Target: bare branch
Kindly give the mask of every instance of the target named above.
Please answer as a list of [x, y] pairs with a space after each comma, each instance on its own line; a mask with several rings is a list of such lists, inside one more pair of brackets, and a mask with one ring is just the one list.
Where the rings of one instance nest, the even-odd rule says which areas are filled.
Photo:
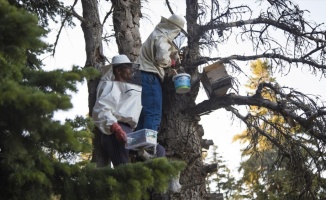
[[59, 8], [63, 10], [67, 13], [66, 17], [62, 20], [60, 28], [56, 37], [56, 39], [54, 45], [52, 56], [56, 55], [55, 54], [56, 47], [59, 40], [59, 38], [61, 34], [61, 32], [65, 24], [65, 23], [69, 17], [69, 15], [73, 15], [74, 16], [81, 21], [86, 21], [74, 11], [74, 7], [75, 7], [78, 1], [79, 0], [75, 0], [73, 4], [70, 9], [71, 10], [65, 9], [67, 8], [61, 7], [59, 5]]
[[214, 145], [214, 144], [213, 140], [202, 139], [201, 142], [201, 144], [202, 148], [209, 149], [209, 146]]
[[209, 24], [201, 26], [202, 33], [203, 32], [205, 32], [209, 30], [216, 29], [224, 30], [228, 28], [235, 27], [240, 27], [246, 25], [261, 24], [266, 25], [271, 25], [281, 30], [283, 30], [300, 37], [304, 37], [317, 42], [324, 43], [326, 42], [326, 40], [316, 37], [311, 36], [311, 34], [307, 34], [298, 29], [296, 26], [290, 26], [287, 24], [277, 21], [260, 17], [255, 19], [243, 20], [234, 22], [224, 23], [223, 22], [216, 24]]
[[203, 169], [204, 167], [203, 172], [204, 174], [202, 175], [207, 176], [208, 172], [209, 173], [217, 172], [218, 168], [218, 164], [216, 163], [212, 163], [214, 164], [209, 164], [204, 166]]
[[299, 58], [292, 58], [276, 53], [263, 53], [265, 54], [251, 55], [246, 56], [240, 55], [233, 55], [226, 57], [215, 57], [211, 58], [207, 57], [203, 57], [198, 61], [190, 66], [189, 67], [189, 68], [193, 68], [198, 66], [199, 65], [208, 63], [210, 61], [216, 61], [221, 60], [224, 62], [228, 62], [231, 60], [248, 61], [255, 60], [261, 58], [267, 58], [278, 59], [283, 60], [289, 63], [301, 63], [316, 67], [317, 68], [322, 70], [326, 70], [326, 65], [319, 64], [312, 60], [307, 60], [303, 57]]
[[106, 14], [103, 21], [102, 25], [103, 25], [107, 22], [106, 21], [111, 14], [112, 14], [114, 6], [112, 4], [110, 10], [107, 14], [106, 12]]
[[77, 13], [75, 12], [74, 8], [76, 4], [78, 1], [79, 0], [75, 0], [74, 4], [72, 5], [70, 9], [68, 9], [64, 7], [58, 7], [61, 9], [66, 12], [66, 13], [75, 17], [82, 22], [86, 22], [86, 20], [81, 16]]
[[72, 9], [71, 12], [71, 14], [75, 17], [80, 21], [82, 22], [86, 22], [86, 20], [81, 16], [74, 11], [74, 9]]
[[165, 1], [168, 8], [171, 14], [175, 14], [174, 13], [170, 5], [170, 4], [169, 0], [167, 0]]
[[[308, 128], [307, 125], [307, 119], [300, 116], [293, 112], [293, 109], [286, 107], [282, 104], [275, 102], [270, 101], [270, 100], [255, 96], [241, 96], [233, 94], [229, 94], [221, 97], [215, 97], [208, 100], [206, 100], [198, 104], [194, 107], [189, 108], [183, 111], [192, 115], [199, 115], [203, 113], [205, 113], [212, 110], [216, 110], [222, 108], [228, 107], [232, 105], [253, 105], [261, 107], [264, 107], [271, 110], [275, 112], [281, 113], [283, 116], [287, 116], [290, 117], [296, 121], [303, 127]], [[320, 111], [319, 116], [324, 115], [326, 114], [325, 112], [321, 112]]]

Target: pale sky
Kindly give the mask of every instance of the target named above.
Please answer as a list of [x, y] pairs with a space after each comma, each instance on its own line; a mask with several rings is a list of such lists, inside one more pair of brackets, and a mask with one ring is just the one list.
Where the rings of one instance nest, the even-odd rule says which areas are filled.
[[[236, 143], [232, 143], [232, 138], [235, 134], [239, 133], [246, 128], [238, 122], [232, 122], [229, 114], [221, 109], [201, 118], [201, 124], [203, 125], [205, 132], [204, 138], [209, 139], [213, 139], [216, 146], [218, 146], [218, 150], [228, 163], [230, 168], [235, 171], [240, 161], [240, 146]], [[57, 48], [55, 58], [47, 57], [45, 60], [47, 70], [60, 68], [71, 69], [72, 64], [83, 66], [85, 62], [85, 51], [83, 34], [78, 21], [76, 21], [77, 26], [74, 30], [66, 29], [63, 31]], [[298, 89], [303, 92], [322, 95], [326, 101], [325, 87], [326, 83], [325, 78], [321, 81], [316, 77], [311, 75], [306, 71], [296, 70], [296, 72], [283, 77], [277, 77], [277, 81], [281, 84], [289, 86]], [[151, 0], [147, 7], [145, 5], [145, 13], [151, 20], [152, 24], [150, 24], [148, 19], [142, 19], [141, 26], [142, 41], [144, 41], [148, 35], [159, 21], [162, 15], [168, 18], [170, 15], [168, 9], [164, 7], [165, 0]], [[79, 85], [79, 92], [73, 95], [72, 101], [74, 108], [67, 112], [59, 112], [54, 116], [59, 119], [72, 118], [76, 115], [81, 115], [85, 116], [88, 112], [88, 95], [86, 83]], [[325, 11], [326, 5], [326, 0], [296, 0], [294, 1], [300, 3], [300, 7], [311, 11], [307, 18], [321, 23], [325, 21], [326, 17]], [[184, 15], [185, 11], [185, 5], [184, 1], [173, 1], [172, 6], [176, 14]], [[111, 50], [105, 49], [104, 54], [110, 59], [117, 54], [116, 50], [112, 49]], [[208, 97], [202, 89], [198, 96], [197, 102], [200, 102]], [[243, 0], [242, 3], [255, 2], [255, 0]], [[56, 33], [49, 35], [49, 38], [54, 38]], [[236, 50], [232, 45], [229, 49]], [[243, 64], [248, 70], [248, 65]], [[240, 3], [240, 0], [235, 1]], [[101, 7], [99, 12], [102, 12]], [[82, 10], [77, 10], [77, 12]]]

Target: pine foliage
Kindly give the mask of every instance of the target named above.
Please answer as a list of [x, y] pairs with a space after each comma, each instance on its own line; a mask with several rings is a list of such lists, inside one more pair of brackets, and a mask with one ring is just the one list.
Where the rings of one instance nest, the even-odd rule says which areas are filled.
[[[309, 199], [313, 197], [309, 194], [302, 194], [304, 187], [302, 183], [306, 182], [307, 176], [312, 177], [315, 172], [306, 169], [305, 174], [299, 174], [291, 167], [291, 161], [287, 158], [282, 158], [278, 151], [278, 147], [273, 142], [271, 138], [278, 138], [281, 143], [285, 144], [289, 137], [282, 133], [287, 132], [294, 137], [300, 138], [301, 130], [299, 126], [290, 127], [284, 117], [273, 112], [265, 108], [256, 106], [251, 106], [249, 112], [257, 126], [266, 133], [262, 134], [253, 127], [249, 127], [242, 133], [235, 136], [234, 139], [248, 145], [242, 152], [243, 161], [239, 170], [242, 170], [243, 175], [239, 183], [244, 185], [247, 190], [243, 190], [243, 198], [268, 199]], [[247, 88], [254, 90], [258, 87], [259, 83], [272, 83], [278, 86], [276, 80], [271, 76], [270, 65], [265, 61], [257, 60], [251, 64], [252, 74], [251, 81], [248, 81]], [[310, 178], [314, 181], [310, 182], [310, 187], [313, 188], [315, 197], [321, 198], [325, 198], [325, 185], [321, 185], [317, 184], [317, 178]], [[276, 95], [273, 91], [263, 88], [262, 93], [263, 97], [272, 101], [276, 101]], [[307, 155], [301, 162], [310, 163], [306, 152], [298, 148], [298, 153]], [[306, 143], [303, 139], [302, 143]], [[299, 168], [300, 166], [295, 166]]]
[[211, 161], [207, 163], [216, 163], [218, 164], [217, 169], [217, 171], [209, 173], [207, 177], [206, 176], [207, 189], [208, 193], [223, 193], [223, 197], [227, 199], [231, 197], [235, 196], [238, 189], [236, 185], [236, 181], [234, 176], [233, 176], [231, 171], [228, 167], [226, 162], [222, 156], [218, 153], [218, 147], [214, 145], [211, 152], [212, 152], [212, 156], [210, 157], [205, 158], [205, 161]]
[[113, 169], [108, 167], [100, 168], [95, 168], [95, 165], [90, 164], [80, 170], [76, 168], [73, 170], [68, 171], [64, 168], [55, 176], [55, 182], [57, 182], [55, 190], [56, 194], [60, 194], [60, 199], [70, 200], [77, 199], [75, 200], [86, 199], [113, 199], [117, 200], [122, 199], [133, 199], [137, 200], [149, 198], [149, 189], [159, 193], [165, 192], [167, 189], [168, 183], [172, 177], [176, 176], [180, 170], [184, 168], [184, 164], [180, 162], [169, 161], [165, 158], [157, 158], [146, 162], [141, 162], [118, 166], [117, 168]]
[[91, 127], [89, 120], [81, 117], [63, 122], [53, 120], [53, 112], [60, 110], [66, 110], [73, 108], [67, 91], [77, 92], [76, 84], [99, 74], [95, 70], [90, 68], [80, 69], [75, 66], [70, 71], [56, 70], [47, 72], [41, 69], [42, 63], [37, 57], [49, 47], [41, 39], [46, 33], [43, 28], [39, 27], [37, 17], [28, 12], [9, 5], [6, 0], [0, 0], [0, 120], [0, 195], [2, 199], [59, 199], [148, 199], [148, 189], [153, 189], [159, 192], [165, 191], [170, 178], [177, 175], [184, 165], [178, 162], [171, 162], [164, 158], [156, 159], [143, 163], [131, 164], [113, 169], [105, 168], [99, 169], [85, 161], [79, 159], [82, 154], [90, 153], [92, 149], [92, 134], [88, 127]]

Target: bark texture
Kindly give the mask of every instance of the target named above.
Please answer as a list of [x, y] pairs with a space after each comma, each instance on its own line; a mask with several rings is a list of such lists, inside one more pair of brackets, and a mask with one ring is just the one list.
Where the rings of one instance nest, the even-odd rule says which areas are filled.
[[[105, 64], [105, 58], [103, 54], [102, 40], [102, 36], [103, 28], [101, 24], [98, 9], [98, 4], [97, 0], [82, 0], [83, 14], [83, 18], [81, 26], [83, 31], [85, 40], [86, 60], [85, 67], [94, 67], [98, 69]], [[106, 166], [109, 162], [108, 157], [103, 153], [100, 143], [100, 134], [99, 130], [95, 129], [93, 142], [94, 146], [92, 161], [97, 163], [98, 166]], [[96, 98], [96, 90], [98, 83], [98, 79], [93, 80], [89, 80], [88, 83], [89, 100], [88, 98], [89, 106], [89, 113], [91, 117], [92, 111]]]
[[140, 0], [111, 0], [114, 8], [113, 13], [113, 22], [116, 40], [120, 54], [126, 54], [131, 61], [135, 61], [138, 56], [141, 45], [141, 41], [139, 29], [139, 23], [141, 15], [140, 4]]
[[[232, 8], [220, 9], [220, 1], [212, 0], [210, 6], [205, 5], [206, 1], [186, 0], [186, 14], [188, 38], [188, 46], [183, 49], [183, 59], [182, 63], [185, 71], [191, 75], [191, 92], [184, 94], [175, 94], [172, 77], [166, 77], [163, 83], [163, 116], [159, 132], [159, 141], [169, 152], [173, 152], [171, 159], [184, 160], [187, 164], [186, 169], [181, 173], [180, 182], [183, 186], [180, 194], [169, 194], [154, 199], [216, 199], [221, 197], [206, 192], [205, 180], [208, 171], [213, 170], [215, 166], [210, 167], [204, 166], [201, 156], [201, 149], [208, 146], [202, 143], [203, 129], [199, 123], [200, 119], [199, 115], [206, 114], [217, 109], [224, 108], [242, 121], [249, 127], [254, 128], [256, 132], [265, 137], [279, 149], [280, 160], [287, 158], [292, 161], [290, 166], [293, 173], [297, 174], [308, 169], [314, 171], [311, 166], [317, 166], [318, 172], [315, 177], [319, 179], [325, 164], [318, 159], [324, 155], [324, 149], [319, 147], [325, 144], [325, 105], [320, 106], [310, 97], [292, 89], [289, 93], [275, 85], [263, 83], [259, 85], [255, 94], [251, 96], [240, 96], [236, 94], [230, 94], [220, 97], [213, 97], [196, 105], [195, 101], [198, 94], [200, 75], [198, 71], [198, 66], [210, 62], [222, 61], [234, 69], [241, 71], [241, 67], [234, 61], [249, 61], [259, 58], [269, 59], [276, 66], [272, 70], [280, 69], [281, 74], [292, 66], [296, 66], [300, 63], [310, 66], [314, 74], [318, 70], [325, 75], [325, 52], [321, 50], [325, 49], [325, 31], [319, 31], [318, 25], [310, 24], [302, 18], [301, 11], [291, 7], [292, 3], [288, 1], [268, 1], [271, 5], [267, 12], [262, 12], [256, 19], [242, 19], [245, 13], [251, 13], [249, 6], [239, 6]], [[140, 0], [111, 0], [113, 7], [113, 19], [115, 35], [119, 52], [126, 54], [133, 62], [137, 58], [141, 44], [139, 32], [140, 4]], [[83, 12], [82, 26], [85, 36], [87, 60], [85, 66], [99, 67], [104, 63], [101, 42], [102, 28], [99, 20], [96, 0], [82, 0], [84, 13]], [[266, 108], [283, 117], [288, 121], [289, 125], [286, 130], [276, 130], [290, 139], [284, 145], [283, 141], [268, 134], [268, 130], [262, 130], [257, 124], [264, 120], [251, 115], [242, 116], [236, 109], [234, 105], [253, 105]], [[253, 44], [253, 49], [257, 52], [250, 55], [231, 55], [224, 57], [207, 57], [201, 56], [200, 48], [215, 48], [221, 43], [228, 41], [231, 34], [241, 35]], [[309, 140], [306, 144], [296, 140], [291, 129], [296, 124]], [[90, 80], [89, 85], [89, 101], [90, 114], [93, 106], [97, 80]], [[95, 134], [94, 153], [93, 157], [100, 165], [106, 162], [98, 147], [100, 146]], [[275, 28], [285, 32], [286, 44], [278, 44], [278, 38], [274, 38], [269, 32]], [[277, 95], [277, 101], [270, 101], [262, 97], [261, 92], [265, 88], [271, 89]], [[307, 180], [305, 186], [305, 193], [314, 196], [310, 182], [314, 179], [302, 175], [302, 180]], [[305, 161], [308, 154], [308, 160], [314, 161], [314, 165], [308, 165]], [[293, 49], [295, 54], [288, 53], [285, 49]], [[210, 12], [210, 20], [205, 20]], [[264, 52], [259, 54], [258, 48]], [[206, 8], [211, 7], [209, 13]], [[169, 6], [169, 0], [165, 2]], [[317, 150], [317, 154], [311, 153]], [[271, 49], [271, 45], [276, 47]]]
[[197, 22], [198, 8], [196, 0], [187, 0], [186, 21], [187, 19], [187, 31], [189, 35], [187, 52], [183, 61], [185, 71], [191, 75], [191, 92], [184, 94], [177, 94], [174, 89], [172, 77], [168, 77], [164, 80], [163, 87], [163, 118], [161, 124], [161, 128], [159, 132], [159, 141], [166, 147], [168, 151], [173, 151], [174, 155], [173, 159], [184, 160], [187, 164], [186, 169], [181, 172], [180, 182], [182, 186], [181, 194], [171, 195], [171, 199], [203, 199], [206, 193], [205, 180], [206, 174], [202, 172], [204, 167], [202, 159], [201, 143], [203, 132], [201, 125], [199, 124], [200, 118], [199, 116], [183, 112], [186, 108], [194, 106], [196, 98], [198, 94], [199, 86], [199, 82], [196, 81], [199, 75], [197, 68], [187, 66], [187, 63], [194, 63], [199, 57], [199, 35]]

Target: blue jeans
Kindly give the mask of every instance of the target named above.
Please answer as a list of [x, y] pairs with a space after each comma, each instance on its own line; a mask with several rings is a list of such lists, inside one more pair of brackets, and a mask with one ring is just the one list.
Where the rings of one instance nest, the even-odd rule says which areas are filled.
[[145, 129], [149, 129], [157, 131], [160, 125], [161, 120], [162, 116], [162, 91], [161, 84], [159, 76], [153, 73], [149, 73], [147, 72], [141, 71], [142, 81], [142, 93], [141, 97], [143, 107], [141, 113], [137, 127], [137, 130]]
[[[158, 131], [161, 122], [162, 114], [162, 91], [161, 84], [159, 76], [152, 73], [141, 71], [142, 89], [142, 93], [141, 97], [143, 107], [141, 113], [136, 130], [147, 129]], [[156, 149], [156, 157], [165, 157], [165, 148], [159, 144], [157, 144]]]

